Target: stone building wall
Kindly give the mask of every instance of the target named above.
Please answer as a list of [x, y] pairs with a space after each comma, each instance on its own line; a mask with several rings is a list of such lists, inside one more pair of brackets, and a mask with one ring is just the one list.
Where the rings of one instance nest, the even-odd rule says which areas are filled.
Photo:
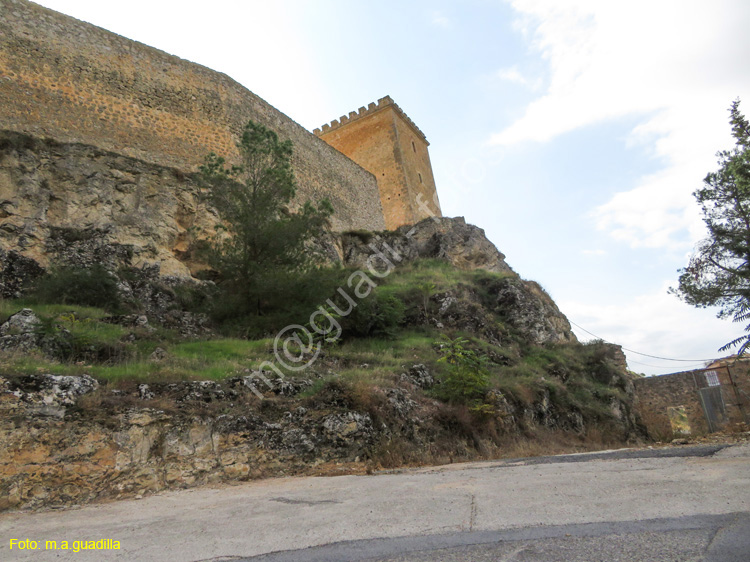
[[429, 144], [424, 136], [404, 114], [395, 110], [396, 137], [406, 179], [413, 216], [412, 222], [416, 222], [430, 216], [442, 216], [437, 194], [435, 183], [428, 151]]
[[709, 432], [709, 426], [701, 401], [700, 390], [712, 386], [709, 377], [715, 376], [713, 383], [718, 383], [725, 411], [722, 419], [724, 427], [743, 422], [750, 413], [750, 366], [746, 361], [728, 366], [724, 364], [716, 364], [707, 369], [640, 378], [634, 381], [639, 412], [650, 434], [656, 438], [666, 438], [677, 432], [674, 419], [681, 410], [685, 412], [687, 424], [684, 432], [693, 435], [701, 435]]
[[336, 230], [359, 229], [379, 230], [385, 226], [376, 180], [371, 174], [227, 76], [24, 0], [0, 0], [0, 128], [67, 143], [81, 143], [164, 166], [193, 172], [209, 151], [229, 156], [237, 155], [235, 144], [244, 125], [251, 119], [275, 130], [282, 139], [292, 140], [295, 152], [293, 162], [299, 185], [299, 200], [329, 198], [336, 211], [332, 224]]
[[[669, 408], [678, 408], [683, 407], [687, 415], [687, 419], [692, 433], [702, 434], [708, 432], [708, 426], [701, 405], [698, 390], [699, 384], [693, 371], [680, 373], [642, 378], [634, 380], [639, 413], [651, 436], [658, 439], [670, 437], [673, 432], [669, 414]], [[704, 380], [701, 384], [706, 385]]]
[[340, 118], [315, 130], [315, 134], [374, 174], [377, 179], [387, 228], [392, 229], [409, 224], [414, 224], [430, 216], [442, 216], [439, 204], [428, 151], [429, 144], [424, 135], [391, 98], [387, 96], [378, 101]]

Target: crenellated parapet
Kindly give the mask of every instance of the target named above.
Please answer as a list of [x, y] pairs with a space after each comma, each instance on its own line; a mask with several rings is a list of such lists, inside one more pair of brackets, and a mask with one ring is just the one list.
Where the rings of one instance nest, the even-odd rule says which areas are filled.
[[373, 174], [377, 181], [387, 229], [394, 229], [407, 224], [414, 224], [429, 216], [441, 216], [441, 212], [428, 151], [428, 142], [422, 132], [388, 95], [378, 101], [314, 130], [316, 136]]
[[419, 136], [424, 141], [429, 145], [425, 135], [399, 106], [393, 100], [390, 96], [386, 96], [377, 100], [377, 103], [369, 103], [367, 107], [362, 106], [357, 111], [353, 111], [346, 115], [342, 116], [338, 119], [324, 125], [320, 128], [316, 128], [313, 132], [316, 136], [321, 136], [359, 119], [373, 114], [388, 107], [392, 107]]

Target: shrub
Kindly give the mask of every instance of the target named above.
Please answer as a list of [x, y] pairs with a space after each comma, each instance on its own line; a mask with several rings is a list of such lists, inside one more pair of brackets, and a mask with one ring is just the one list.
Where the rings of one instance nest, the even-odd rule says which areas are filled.
[[356, 238], [363, 244], [369, 244], [375, 236], [374, 232], [358, 229], [360, 230], [353, 230], [347, 231], [343, 233], [345, 237]]
[[216, 291], [213, 286], [209, 286], [190, 283], [183, 283], [175, 286], [171, 289], [175, 296], [176, 304], [179, 309], [191, 312], [203, 312], [208, 311], [213, 298], [215, 298]]
[[261, 297], [263, 314], [258, 315], [256, 307], [243, 296], [225, 285], [220, 285], [205, 302], [205, 309], [210, 315], [221, 333], [228, 336], [255, 339], [253, 338], [273, 337], [280, 329], [292, 324], [306, 325], [310, 317], [335, 292], [337, 287], [345, 285], [345, 270], [337, 268], [317, 268], [306, 272], [297, 272], [293, 274], [274, 275], [274, 281], [263, 291], [258, 291]]
[[405, 312], [404, 304], [393, 295], [383, 295], [376, 292], [359, 302], [352, 312], [346, 317], [342, 319], [341, 325], [345, 336], [360, 337], [383, 337], [390, 338], [394, 337], [397, 329], [404, 322]]
[[452, 404], [468, 404], [474, 407], [479, 407], [489, 387], [489, 373], [486, 367], [486, 359], [467, 347], [468, 340], [459, 337], [453, 340], [441, 342], [443, 355], [438, 361], [448, 363], [448, 370], [436, 390], [437, 395], [442, 399]]
[[120, 341], [125, 329], [115, 325], [105, 324], [89, 319], [78, 319], [74, 313], [54, 317], [40, 317], [40, 321], [35, 330], [42, 349], [50, 356], [61, 361], [86, 361], [100, 363], [118, 363], [131, 358], [133, 353], [133, 347]]
[[101, 265], [95, 265], [88, 269], [69, 267], [64, 267], [52, 269], [45, 275], [38, 280], [33, 292], [33, 297], [40, 302], [50, 304], [55, 303], [88, 306], [106, 309], [111, 312], [119, 312], [122, 304], [119, 296], [117, 279], [112, 275]]

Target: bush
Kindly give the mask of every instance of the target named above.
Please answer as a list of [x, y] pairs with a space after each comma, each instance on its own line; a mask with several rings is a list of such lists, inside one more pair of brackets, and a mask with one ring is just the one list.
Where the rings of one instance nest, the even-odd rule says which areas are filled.
[[132, 347], [120, 341], [125, 329], [115, 325], [105, 324], [88, 319], [78, 319], [74, 313], [54, 317], [40, 317], [40, 322], [35, 329], [41, 347], [46, 354], [60, 361], [83, 361], [99, 363], [119, 363], [131, 358], [133, 354]]
[[196, 313], [202, 313], [210, 310], [210, 306], [217, 293], [215, 287], [190, 283], [183, 283], [170, 288], [175, 296], [176, 304], [179, 310], [183, 310]]
[[33, 294], [33, 298], [41, 303], [56, 304], [70, 304], [95, 307], [105, 309], [111, 312], [119, 312], [122, 305], [118, 289], [117, 279], [100, 265], [95, 265], [89, 269], [70, 267], [55, 268], [51, 270], [37, 281]]
[[441, 342], [443, 356], [438, 360], [448, 364], [448, 372], [442, 378], [436, 390], [438, 397], [452, 404], [466, 404], [475, 409], [480, 407], [489, 387], [489, 373], [486, 367], [486, 359], [467, 347], [468, 340], [459, 337], [445, 342]]
[[405, 312], [404, 304], [397, 298], [391, 295], [383, 295], [375, 293], [360, 301], [351, 313], [341, 321], [344, 336], [359, 337], [382, 337], [391, 338], [395, 336], [397, 328], [404, 322]]
[[206, 301], [205, 309], [210, 315], [221, 333], [227, 336], [253, 339], [273, 336], [286, 326], [293, 324], [307, 324], [311, 315], [335, 292], [337, 287], [345, 286], [345, 270], [337, 268], [319, 268], [308, 271], [291, 274], [276, 274], [263, 291], [258, 290], [262, 313], [258, 314], [258, 309], [254, 303], [248, 303], [246, 297], [229, 285], [221, 284]]

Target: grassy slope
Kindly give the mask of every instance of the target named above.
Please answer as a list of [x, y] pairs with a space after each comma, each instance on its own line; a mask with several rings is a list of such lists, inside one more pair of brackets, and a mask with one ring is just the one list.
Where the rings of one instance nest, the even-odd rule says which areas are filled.
[[[480, 281], [499, 275], [480, 271], [460, 271], [441, 261], [424, 261], [402, 267], [383, 280], [375, 292], [379, 297], [392, 296], [404, 303], [409, 325], [398, 326], [392, 337], [351, 338], [325, 348], [322, 360], [302, 376], [320, 378], [301, 398], [310, 398], [332, 378], [372, 387], [396, 386], [398, 374], [414, 364], [423, 363], [439, 377], [446, 372], [446, 364], [438, 362], [440, 351], [436, 341], [464, 336], [476, 352], [489, 357], [489, 386], [517, 404], [532, 405], [544, 394], [562, 410], [580, 413], [588, 420], [610, 418], [609, 404], [613, 398], [627, 400], [622, 389], [599, 381], [608, 379], [597, 375], [612, 369], [599, 347], [574, 344], [542, 347], [531, 345], [494, 315], [494, 319], [503, 335], [501, 346], [477, 339], [473, 334], [438, 329], [424, 319], [434, 315], [436, 306], [428, 297], [462, 285], [480, 294], [483, 290]], [[182, 341], [175, 334], [163, 329], [127, 328], [102, 322], [107, 313], [98, 309], [64, 305], [41, 305], [17, 301], [0, 302], [0, 322], [24, 306], [32, 308], [50, 330], [61, 327], [69, 330], [79, 354], [68, 361], [53, 361], [39, 354], [2, 354], [0, 366], [5, 374], [44, 372], [56, 374], [89, 374], [114, 386], [132, 381], [219, 380], [252, 369], [264, 361], [273, 359], [271, 339], [256, 340], [218, 339], [199, 341]], [[148, 357], [158, 346], [167, 351], [167, 357], [159, 362]]]

